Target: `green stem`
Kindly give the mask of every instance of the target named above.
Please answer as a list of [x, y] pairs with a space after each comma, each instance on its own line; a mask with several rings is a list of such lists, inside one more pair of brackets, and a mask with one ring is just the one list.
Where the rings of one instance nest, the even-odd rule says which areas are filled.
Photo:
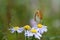
[[29, 39], [26, 35], [25, 40], [29, 40]]
[[18, 35], [17, 31], [15, 32], [16, 36], [16, 40], [18, 40]]
[[34, 34], [31, 40], [36, 40], [34, 36]]

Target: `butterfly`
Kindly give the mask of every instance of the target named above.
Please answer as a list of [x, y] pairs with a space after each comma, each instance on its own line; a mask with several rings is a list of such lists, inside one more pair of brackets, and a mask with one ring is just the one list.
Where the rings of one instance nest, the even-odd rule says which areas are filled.
[[36, 17], [36, 16], [39, 17], [40, 20], [42, 20], [42, 11], [41, 10], [37, 10], [35, 14], [35, 18], [33, 19], [37, 20]]

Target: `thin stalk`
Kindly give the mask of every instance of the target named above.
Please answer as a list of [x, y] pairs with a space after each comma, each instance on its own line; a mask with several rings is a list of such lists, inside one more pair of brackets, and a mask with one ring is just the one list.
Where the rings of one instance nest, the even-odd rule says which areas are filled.
[[18, 40], [18, 35], [17, 31], [15, 32], [16, 36], [16, 40]]
[[30, 39], [26, 36], [25, 39], [26, 40]]
[[34, 34], [31, 40], [36, 40], [34, 36]]

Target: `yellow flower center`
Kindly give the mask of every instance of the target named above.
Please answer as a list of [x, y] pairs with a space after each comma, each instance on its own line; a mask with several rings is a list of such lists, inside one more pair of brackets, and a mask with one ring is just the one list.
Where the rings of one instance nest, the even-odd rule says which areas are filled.
[[17, 26], [13, 28], [15, 29], [13, 30], [18, 30], [20, 28]]
[[38, 31], [36, 29], [32, 29], [31, 31], [32, 33], [36, 33]]
[[24, 29], [29, 30], [30, 28], [29, 24], [28, 26], [27, 24], [25, 27], [24, 25]]
[[38, 28], [42, 28], [42, 24], [38, 24], [37, 26]]

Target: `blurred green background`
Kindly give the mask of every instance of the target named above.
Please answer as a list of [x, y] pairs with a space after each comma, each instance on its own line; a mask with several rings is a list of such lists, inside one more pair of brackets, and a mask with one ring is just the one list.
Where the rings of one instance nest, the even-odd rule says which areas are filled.
[[[12, 26], [10, 25], [15, 26], [23, 26], [27, 24], [31, 24], [29, 23], [32, 18], [33, 18], [34, 14], [34, 13], [36, 10], [37, 9], [41, 9], [43, 12], [43, 20], [42, 18], [43, 24], [48, 26], [48, 32], [43, 35], [42, 40], [60, 40], [60, 0], [0, 0], [0, 40], [16, 40], [16, 39], [15, 35], [16, 37], [15, 33], [13, 34], [12, 35], [8, 29]], [[17, 40], [24, 40], [24, 35], [22, 34], [18, 34], [17, 38], [19, 39]]]

